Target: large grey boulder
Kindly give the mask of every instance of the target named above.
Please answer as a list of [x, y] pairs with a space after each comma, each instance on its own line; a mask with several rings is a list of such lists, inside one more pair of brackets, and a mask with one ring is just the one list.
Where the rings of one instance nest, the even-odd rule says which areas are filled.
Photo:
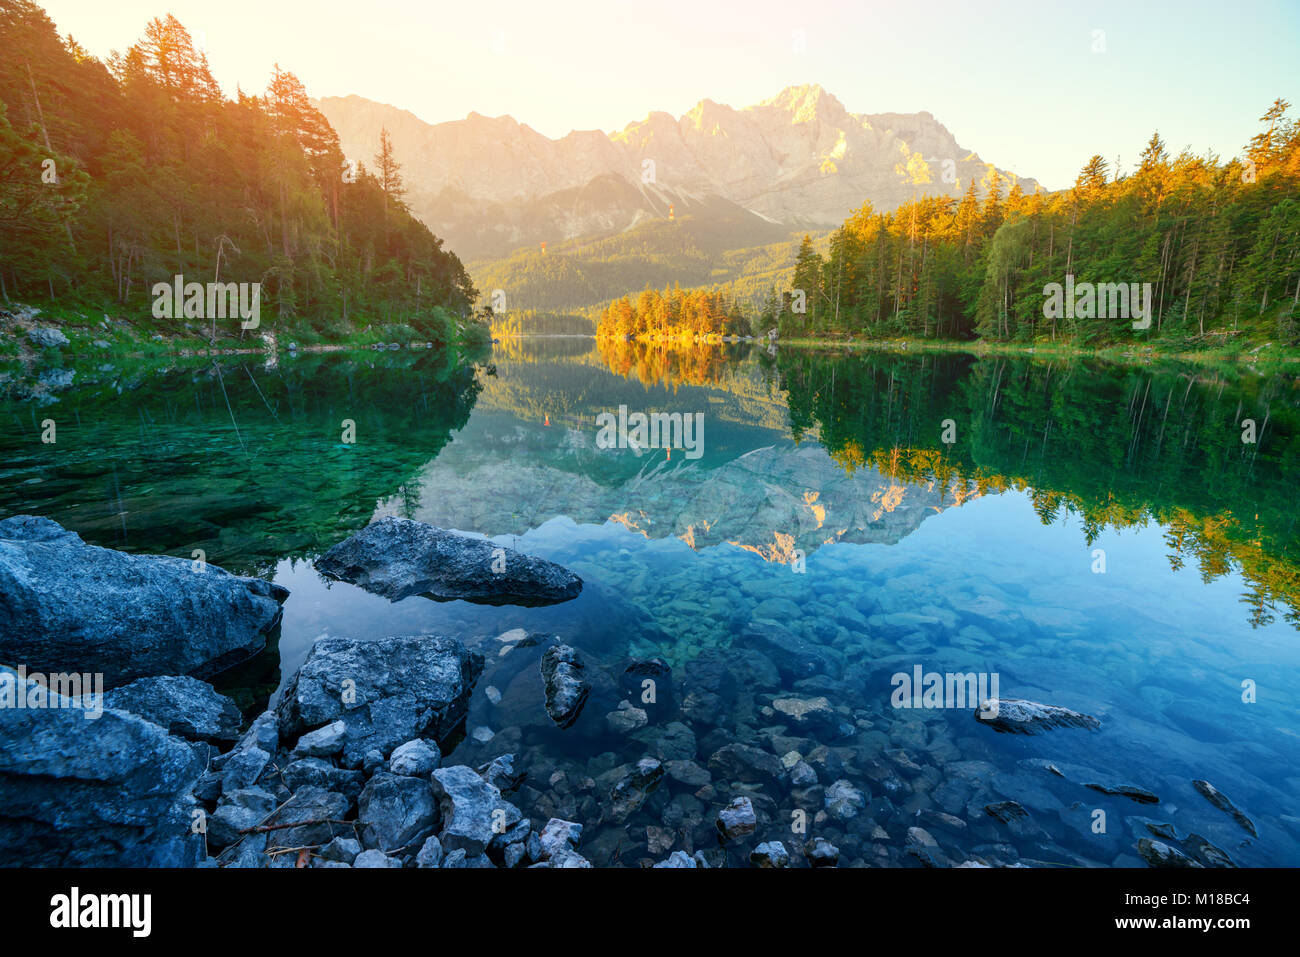
[[31, 679], [20, 681], [16, 672], [0, 666], [0, 836], [0, 861], [9, 866], [196, 866], [204, 857], [202, 836], [191, 831], [196, 803], [189, 794], [203, 767], [191, 746], [149, 721], [123, 712], [105, 711], [96, 719], [93, 712], [69, 706], [69, 700], [49, 691], [43, 707], [15, 707], [14, 694], [24, 694], [29, 705], [40, 685]]
[[241, 713], [233, 700], [219, 693], [208, 683], [186, 676], [158, 676], [138, 679], [105, 695], [104, 708], [126, 711], [159, 725], [174, 735], [195, 741], [205, 741], [217, 744], [229, 744], [237, 740], [242, 719]]
[[439, 820], [438, 807], [428, 779], [379, 772], [372, 777], [360, 795], [358, 820], [363, 845], [367, 848], [376, 848], [386, 852], [420, 844], [432, 834]]
[[159, 675], [211, 676], [260, 652], [279, 622], [287, 589], [260, 579], [235, 576], [213, 565], [194, 566], [191, 561], [169, 556], [138, 556], [85, 544], [78, 535], [45, 518], [18, 515], [0, 522], [0, 660], [25, 664], [31, 672], [59, 672], [75, 661], [79, 670], [103, 673], [106, 686], [122, 685], [136, 678]]
[[463, 850], [466, 855], [482, 854], [495, 842], [503, 845], [506, 834], [522, 819], [522, 811], [503, 799], [498, 789], [486, 781], [471, 768], [463, 765], [434, 770], [432, 777], [433, 792], [439, 803], [444, 828], [439, 835], [440, 844], [447, 851]]
[[468, 652], [459, 640], [438, 636], [406, 636], [364, 641], [331, 637], [319, 640], [288, 685], [277, 709], [282, 740], [293, 740], [304, 732], [341, 720], [345, 726], [340, 764], [351, 769], [361, 767], [368, 751], [375, 750], [386, 760], [395, 748], [415, 738], [428, 738], [441, 745], [465, 716], [472, 689], [483, 668], [482, 656]]
[[583, 581], [560, 565], [482, 540], [406, 519], [385, 516], [331, 549], [315, 563], [319, 572], [395, 601], [417, 594], [440, 601], [463, 600], [482, 604], [538, 606], [575, 599], [582, 589]]

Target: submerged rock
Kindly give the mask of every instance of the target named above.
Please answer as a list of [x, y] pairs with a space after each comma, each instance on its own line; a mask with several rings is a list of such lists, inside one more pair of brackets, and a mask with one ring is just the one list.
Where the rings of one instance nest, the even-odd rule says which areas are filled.
[[78, 535], [45, 518], [17, 516], [0, 521], [0, 624], [0, 659], [23, 664], [32, 672], [61, 672], [73, 661], [79, 670], [102, 673], [108, 687], [124, 684], [138, 678], [165, 675], [212, 676], [262, 651], [279, 622], [287, 589], [264, 580], [233, 575], [220, 568], [170, 556], [138, 556], [85, 544]]
[[185, 676], [163, 676], [138, 679], [105, 695], [104, 707], [134, 714], [162, 727], [171, 734], [191, 740], [225, 744], [234, 743], [238, 737], [242, 716], [234, 700], [218, 693], [209, 683]]
[[1224, 794], [1206, 780], [1194, 780], [1193, 785], [1211, 804], [1228, 814], [1245, 830], [1254, 836], [1259, 836], [1256, 827], [1249, 817], [1243, 812]]
[[1137, 802], [1150, 804], [1159, 803], [1159, 797], [1154, 793], [1142, 788], [1132, 785], [1121, 784], [1117, 785], [1112, 785], [1097, 783], [1088, 783], [1084, 786], [1107, 795], [1126, 797]]
[[789, 853], [782, 842], [773, 841], [759, 844], [750, 855], [750, 862], [761, 869], [779, 869], [788, 867], [790, 862]]
[[612, 732], [626, 734], [644, 727], [648, 722], [647, 712], [630, 704], [625, 700], [621, 700], [615, 710], [607, 713], [605, 717], [606, 725]]
[[406, 519], [385, 516], [331, 549], [315, 563], [320, 572], [396, 602], [416, 594], [440, 601], [463, 600], [482, 604], [538, 606], [575, 599], [582, 589], [582, 579], [557, 564], [498, 545], [486, 539], [474, 538]]
[[739, 646], [758, 650], [764, 653], [778, 669], [782, 680], [791, 682], [818, 675], [833, 674], [836, 670], [830, 651], [796, 635], [783, 625], [773, 620], [760, 619], [752, 622], [742, 632], [738, 642]]
[[724, 841], [730, 841], [753, 833], [757, 826], [757, 819], [750, 797], [741, 796], [735, 798], [719, 812], [716, 824], [719, 834]]
[[825, 696], [807, 697], [781, 697], [773, 700], [772, 705], [774, 710], [787, 718], [795, 729], [795, 733], [808, 732], [837, 735], [839, 727], [840, 719]]
[[[139, 867], [196, 866], [203, 858], [202, 836], [191, 833], [192, 813], [197, 807], [189, 792], [203, 769], [191, 746], [153, 723], [129, 714], [107, 711], [95, 719], [54, 692], [47, 692], [46, 708], [0, 707], [0, 859], [8, 866], [91, 866]], [[30, 694], [35, 681], [18, 682], [16, 673], [0, 665], [0, 676], [19, 693]]]
[[1194, 833], [1189, 835], [1183, 843], [1184, 847], [1188, 849], [1194, 858], [1207, 868], [1233, 868], [1237, 866], [1231, 859], [1227, 853], [1200, 835]]
[[694, 858], [688, 855], [684, 851], [678, 850], [672, 852], [667, 859], [652, 865], [652, 869], [698, 869], [700, 865]]
[[477, 769], [478, 773], [490, 784], [495, 787], [504, 795], [517, 789], [524, 779], [525, 773], [515, 769], [515, 755], [511, 753], [498, 756]]
[[626, 700], [656, 718], [670, 715], [675, 708], [672, 669], [661, 657], [645, 659], [629, 659], [619, 679], [619, 690]]
[[277, 709], [280, 735], [286, 739], [340, 720], [345, 725], [341, 763], [350, 768], [361, 767], [368, 751], [375, 751], [382, 762], [400, 745], [417, 738], [428, 738], [441, 747], [465, 716], [470, 695], [484, 665], [481, 656], [468, 652], [459, 640], [437, 636], [389, 637], [370, 641], [329, 637], [318, 640], [289, 684]]
[[1146, 838], [1138, 839], [1136, 847], [1140, 856], [1152, 867], [1165, 868], [1200, 868], [1204, 866], [1181, 851], [1161, 841]]
[[637, 762], [611, 789], [609, 813], [612, 820], [621, 823], [642, 807], [647, 799], [659, 786], [665, 773], [662, 763], [657, 759], [646, 757]]
[[835, 820], [846, 821], [856, 817], [858, 813], [866, 808], [868, 799], [862, 790], [855, 787], [846, 779], [840, 779], [825, 789], [824, 806], [827, 813]]
[[549, 647], [541, 658], [540, 669], [545, 688], [545, 705], [547, 713], [560, 728], [568, 728], [578, 719], [584, 706], [591, 688], [590, 682], [584, 676], [585, 667], [577, 650], [565, 644]]
[[840, 852], [838, 847], [821, 837], [817, 837], [806, 842], [804, 849], [804, 854], [811, 867], [817, 868], [824, 867], [834, 867], [838, 865]]
[[749, 783], [776, 784], [785, 778], [785, 769], [777, 756], [749, 745], [734, 743], [720, 748], [711, 755], [708, 761], [708, 768], [715, 776]]
[[988, 713], [993, 711], [988, 702], [981, 702], [975, 713], [976, 720], [992, 728], [996, 731], [1005, 733], [1036, 734], [1052, 729], [1063, 728], [1080, 728], [1097, 731], [1101, 725], [1100, 720], [1092, 716], [1059, 706], [1043, 704], [1022, 699], [1001, 698], [996, 701], [996, 714]]

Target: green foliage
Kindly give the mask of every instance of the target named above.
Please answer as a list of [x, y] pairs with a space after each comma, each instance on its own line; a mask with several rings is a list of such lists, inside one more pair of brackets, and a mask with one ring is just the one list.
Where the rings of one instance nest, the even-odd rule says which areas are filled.
[[[1300, 340], [1300, 124], [1287, 117], [1288, 102], [1278, 99], [1262, 119], [1269, 129], [1251, 140], [1244, 163], [1183, 153], [1170, 159], [1158, 134], [1150, 138], [1135, 174], [1112, 179], [1101, 156], [1091, 157], [1071, 190], [1025, 197], [1016, 187], [1004, 196], [996, 174], [987, 179], [982, 203], [973, 183], [961, 202], [948, 197], [922, 197], [886, 215], [864, 206], [832, 234], [824, 255], [806, 238], [795, 257], [791, 285], [807, 307], [801, 313], [787, 296], [778, 318], [782, 334], [797, 337], [897, 337], [1015, 341], [1067, 340], [1090, 345], [1164, 339], [1218, 345], [1226, 338], [1292, 344]], [[1050, 316], [1044, 308], [1049, 283], [1065, 285], [1067, 274], [1077, 284], [1151, 284], [1151, 328], [1134, 331], [1130, 314], [1105, 318]]]
[[[399, 169], [384, 137], [374, 173], [344, 161], [337, 136], [293, 75], [276, 67], [265, 94], [225, 99], [185, 28], [171, 16], [149, 22], [142, 40], [105, 64], [89, 56], [73, 39], [61, 40], [45, 13], [29, 0], [5, 0], [0, 15], [0, 225], [0, 293], [25, 300], [91, 302], [136, 315], [149, 315], [153, 285], [181, 274], [189, 282], [261, 283], [261, 329], [315, 331], [399, 322], [430, 324], [446, 341], [446, 315], [463, 316], [477, 295], [461, 263], [405, 207]], [[168, 334], [233, 334], [239, 324], [198, 328], [172, 319]], [[43, 161], [52, 159], [58, 183], [42, 182]]]
[[650, 220], [615, 236], [549, 244], [545, 252], [540, 249], [518, 250], [504, 259], [471, 263], [470, 270], [482, 290], [505, 290], [512, 307], [554, 312], [573, 311], [606, 304], [631, 289], [662, 288], [678, 282], [685, 286], [727, 290], [737, 298], [757, 302], [772, 284], [784, 287], [788, 284], [790, 259], [797, 246], [785, 229], [748, 214], [741, 215], [729, 204], [718, 204], [695, 213], [680, 214], [675, 220]]

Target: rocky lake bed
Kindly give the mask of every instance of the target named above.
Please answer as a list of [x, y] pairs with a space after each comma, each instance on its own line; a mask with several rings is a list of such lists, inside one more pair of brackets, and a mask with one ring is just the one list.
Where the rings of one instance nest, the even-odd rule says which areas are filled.
[[[956, 627], [957, 641], [1014, 619], [1008, 608], [985, 601], [964, 625], [952, 609], [929, 604], [918, 614], [848, 603], [828, 606], [812, 638], [797, 627], [810, 619], [748, 589], [752, 613], [729, 647], [707, 647], [683, 662], [583, 643], [583, 636], [513, 629], [489, 636], [320, 637], [267, 710], [249, 716], [202, 679], [237, 650], [254, 656], [277, 623], [284, 590], [166, 557], [130, 556], [90, 546], [49, 520], [19, 517], [0, 522], [0, 575], [7, 593], [0, 649], [8, 660], [37, 653], [14, 639], [37, 633], [76, 642], [101, 626], [67, 611], [64, 596], [74, 590], [104, 618], [130, 624], [84, 668], [111, 670], [98, 718], [48, 693], [46, 703], [0, 709], [0, 852], [7, 864], [259, 867], [927, 867], [1080, 866], [1232, 867], [1259, 859], [1259, 840], [1296, 826], [1293, 819], [1257, 823], [1231, 799], [1232, 783], [1122, 775], [1072, 760], [1079, 738], [1104, 738], [1122, 718], [1010, 697], [953, 711], [928, 709], [920, 687], [903, 702], [863, 690], [889, 688], [904, 659], [944, 659], [932, 636]], [[381, 594], [427, 602], [434, 571], [469, 586], [475, 601], [496, 605], [488, 590], [523, 601], [566, 601], [581, 591], [582, 579], [554, 563], [415, 522], [386, 518], [331, 550], [330, 570]], [[862, 634], [890, 633], [909, 650], [892, 656], [860, 655]], [[160, 623], [192, 637], [185, 642], [152, 643], [148, 627]], [[8, 685], [33, 701], [32, 682], [7, 669]], [[1022, 754], [1008, 762], [1002, 740], [1022, 740]], [[1113, 815], [1103, 833], [1091, 827], [1098, 807]], [[30, 670], [54, 670], [37, 655]]]

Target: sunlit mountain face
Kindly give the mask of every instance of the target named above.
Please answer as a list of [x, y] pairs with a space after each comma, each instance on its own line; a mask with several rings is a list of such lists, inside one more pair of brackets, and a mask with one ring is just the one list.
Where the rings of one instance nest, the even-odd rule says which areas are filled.
[[[469, 368], [406, 353], [198, 365], [144, 378], [105, 374], [52, 392], [46, 402], [68, 420], [68, 455], [53, 467], [21, 452], [31, 406], [10, 399], [3, 508], [39, 510], [101, 545], [186, 556], [199, 543], [230, 569], [268, 574], [291, 590], [276, 651], [218, 682], [255, 712], [322, 635], [457, 634], [488, 660], [461, 741], [445, 760], [474, 765], [508, 748], [536, 766], [594, 778], [648, 751], [722, 775], [717, 750], [737, 739], [838, 764], [818, 772], [858, 781], [882, 830], [929, 811], [961, 817], [1001, 797], [1025, 806], [1043, 833], [981, 837], [1004, 846], [983, 856], [1080, 864], [1137, 863], [1130, 847], [1157, 812], [1248, 865], [1300, 862], [1289, 806], [1296, 664], [1296, 539], [1286, 476], [1296, 447], [1296, 406], [1283, 378], [962, 356], [843, 355], [742, 345], [676, 350], [643, 344], [542, 340], [504, 346]], [[393, 603], [315, 572], [314, 557], [372, 519], [395, 514], [478, 535], [566, 565], [586, 582], [578, 600], [539, 609], [411, 599]], [[1001, 695], [1048, 702], [1096, 717], [1101, 728], [1025, 738], [980, 728], [968, 711], [896, 708], [894, 679], [922, 670], [998, 675]], [[633, 863], [659, 841], [699, 848], [693, 784], [670, 781], [638, 830], [593, 811], [589, 849], [596, 863]], [[594, 686], [582, 718], [563, 732], [545, 714], [535, 656], [516, 639], [533, 631], [557, 634], [583, 650]], [[629, 731], [616, 719], [627, 661], [655, 657], [673, 669], [675, 703], [669, 717]], [[619, 414], [703, 415], [702, 442], [601, 443], [598, 421]], [[1115, 829], [1101, 841], [1072, 807], [1076, 790], [1099, 781], [1148, 789], [1164, 803], [1152, 811], [1115, 795], [1088, 799], [1114, 813]], [[1257, 841], [1191, 789], [1199, 778], [1228, 782], [1261, 833]], [[820, 664], [815, 675], [787, 674], [754, 630], [779, 628]], [[521, 791], [527, 813], [580, 815], [599, 792]], [[746, 787], [778, 808], [797, 798], [789, 785], [760, 775]], [[1248, 412], [1269, 423], [1257, 446], [1242, 453], [1234, 423]], [[864, 746], [936, 769], [910, 777], [887, 756], [863, 763]], [[789, 712], [829, 710], [820, 724], [789, 726]], [[743, 682], [702, 684], [719, 660]], [[1271, 689], [1243, 712], [1244, 679]], [[338, 442], [338, 419], [358, 421], [356, 445]], [[664, 835], [644, 830], [681, 811], [687, 816]], [[852, 830], [827, 819], [827, 832], [852, 845]], [[116, 398], [129, 390], [136, 398], [129, 416]]]
[[[750, 246], [797, 228], [829, 229], [865, 200], [887, 210], [919, 194], [959, 196], [969, 185], [989, 177], [989, 161], [959, 142], [931, 113], [853, 113], [819, 84], [789, 87], [761, 102], [737, 108], [705, 99], [679, 118], [659, 110], [614, 132], [581, 131], [553, 140], [509, 116], [491, 118], [474, 113], [462, 120], [429, 125], [405, 110], [353, 96], [324, 98], [315, 103], [337, 131], [347, 155], [368, 157], [382, 129], [388, 129], [409, 173], [413, 211], [466, 258], [500, 256], [520, 247], [618, 233], [649, 219], [665, 218], [671, 204], [677, 214], [747, 223]], [[999, 176], [1032, 194], [1037, 183], [1007, 171], [998, 161]]]

